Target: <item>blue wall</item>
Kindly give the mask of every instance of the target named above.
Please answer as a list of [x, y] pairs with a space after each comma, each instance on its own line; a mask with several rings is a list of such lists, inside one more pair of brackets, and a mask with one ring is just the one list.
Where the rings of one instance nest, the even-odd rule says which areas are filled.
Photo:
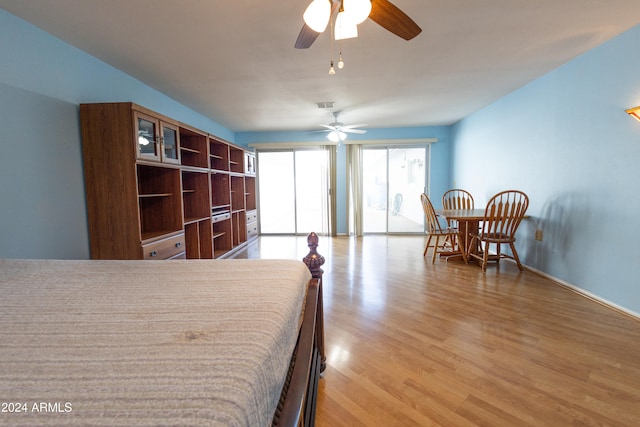
[[[510, 188], [522, 189], [529, 195], [531, 202], [529, 213], [532, 217], [519, 232], [517, 248], [524, 263], [621, 307], [640, 314], [640, 247], [635, 238], [640, 232], [640, 194], [638, 187], [640, 172], [640, 123], [630, 118], [623, 110], [640, 104], [640, 83], [639, 26], [585, 54], [461, 121], [452, 128], [452, 175], [455, 185], [469, 189], [482, 205], [495, 192]], [[534, 241], [535, 228], [543, 230], [543, 241]]]
[[74, 104], [100, 102], [133, 102], [170, 117], [233, 142], [234, 133], [209, 118], [203, 116], [132, 77], [35, 27], [28, 23], [0, 9], [0, 52], [2, 59], [0, 63], [0, 83], [30, 91]]

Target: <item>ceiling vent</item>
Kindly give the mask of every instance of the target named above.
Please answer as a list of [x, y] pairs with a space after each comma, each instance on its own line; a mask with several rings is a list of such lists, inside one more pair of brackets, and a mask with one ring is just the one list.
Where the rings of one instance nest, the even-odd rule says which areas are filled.
[[318, 108], [323, 109], [333, 109], [334, 107], [334, 102], [318, 102], [317, 105]]

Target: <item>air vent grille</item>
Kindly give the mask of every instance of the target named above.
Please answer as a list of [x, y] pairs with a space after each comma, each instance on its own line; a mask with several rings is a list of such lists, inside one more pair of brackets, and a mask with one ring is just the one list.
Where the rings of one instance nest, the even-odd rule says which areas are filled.
[[334, 102], [317, 102], [317, 104], [318, 108], [323, 109], [332, 109], [334, 106]]

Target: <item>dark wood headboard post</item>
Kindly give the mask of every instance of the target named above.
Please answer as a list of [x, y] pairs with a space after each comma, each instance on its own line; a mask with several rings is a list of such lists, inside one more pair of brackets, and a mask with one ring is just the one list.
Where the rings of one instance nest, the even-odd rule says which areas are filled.
[[326, 369], [326, 357], [324, 349], [324, 323], [322, 281], [323, 271], [321, 267], [325, 261], [324, 257], [317, 252], [318, 242], [318, 235], [312, 231], [307, 238], [308, 247], [310, 248], [309, 254], [302, 260], [308, 267], [314, 279], [318, 279], [319, 288], [318, 289], [318, 302], [316, 324], [316, 336], [318, 349], [321, 357], [321, 373]]

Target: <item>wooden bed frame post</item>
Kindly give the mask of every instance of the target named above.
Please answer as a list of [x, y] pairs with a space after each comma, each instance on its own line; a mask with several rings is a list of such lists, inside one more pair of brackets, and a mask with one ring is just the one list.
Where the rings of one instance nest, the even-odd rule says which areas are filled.
[[319, 238], [315, 232], [311, 232], [307, 238], [308, 247], [310, 248], [309, 254], [303, 258], [303, 262], [308, 266], [313, 278], [318, 280], [318, 298], [316, 324], [316, 333], [317, 345], [321, 359], [320, 371], [324, 372], [326, 365], [326, 357], [324, 349], [324, 326], [322, 280], [323, 272], [321, 267], [325, 261], [324, 257], [317, 252]]

